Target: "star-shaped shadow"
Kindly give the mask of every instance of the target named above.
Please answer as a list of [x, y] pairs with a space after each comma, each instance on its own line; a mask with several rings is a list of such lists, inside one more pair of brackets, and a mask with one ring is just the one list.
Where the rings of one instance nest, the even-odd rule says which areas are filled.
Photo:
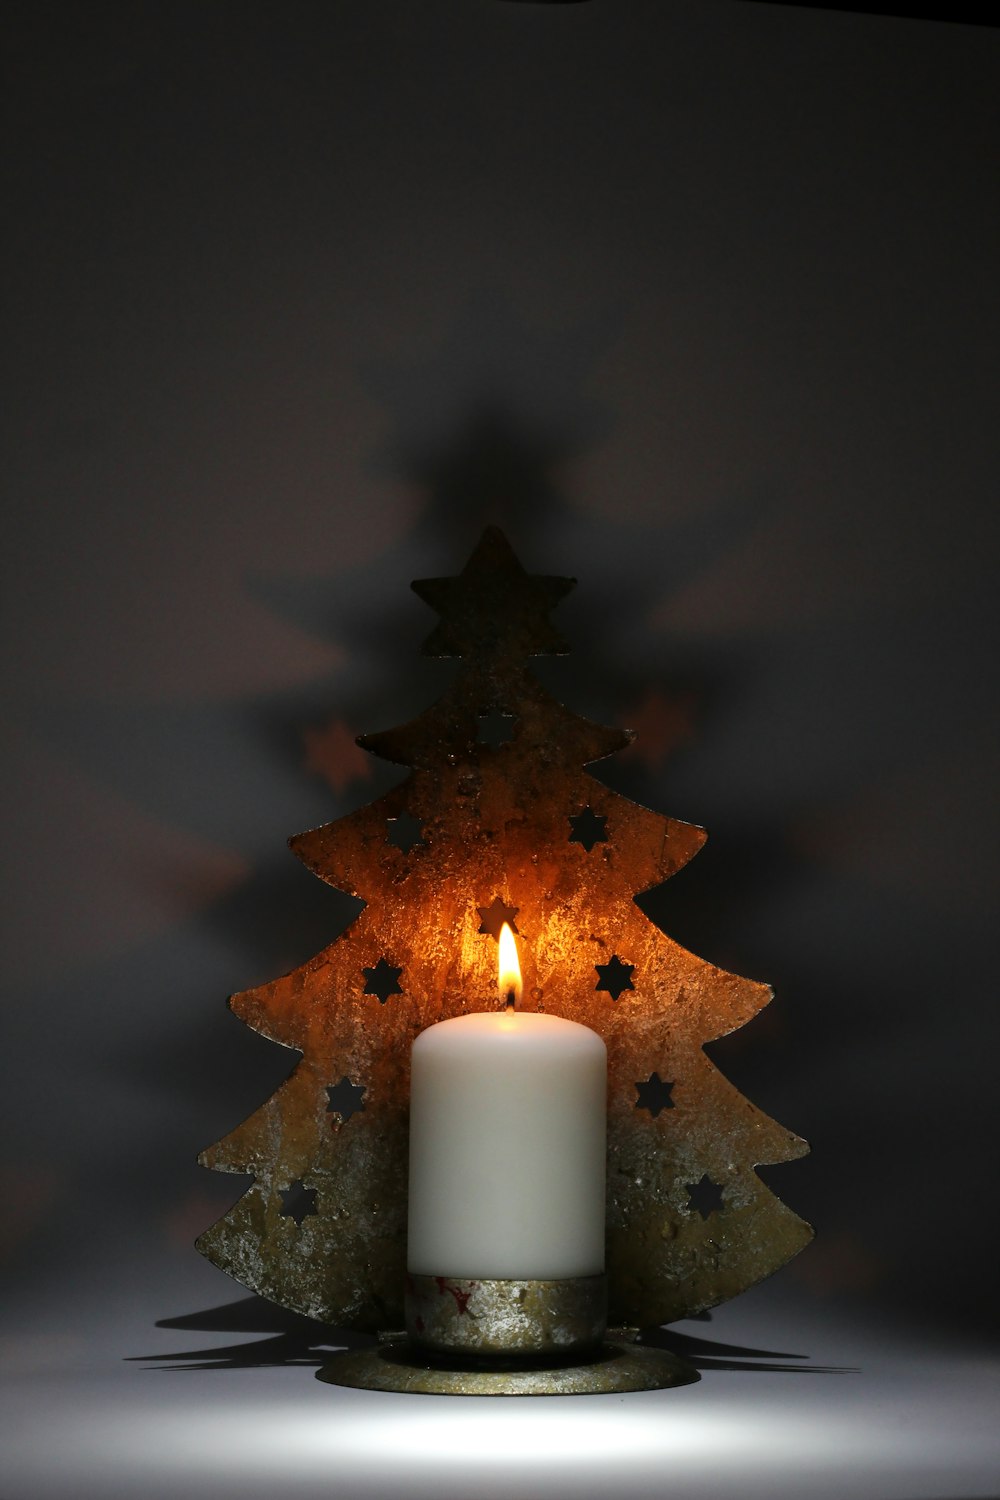
[[328, 1095], [327, 1113], [338, 1114], [345, 1124], [355, 1113], [363, 1111], [365, 1107], [363, 1099], [367, 1087], [353, 1083], [344, 1075], [336, 1085], [327, 1086], [326, 1091]]
[[498, 748], [512, 739], [515, 715], [494, 708], [478, 716], [478, 730], [477, 737], [478, 743], [494, 748]]
[[299, 1178], [288, 1187], [279, 1190], [282, 1201], [281, 1217], [292, 1217], [300, 1227], [305, 1218], [317, 1214], [316, 1201], [317, 1193], [315, 1188], [307, 1187]]
[[387, 818], [387, 841], [407, 854], [415, 847], [424, 843], [422, 824], [408, 812], [403, 812], [399, 816]]
[[708, 1219], [713, 1212], [721, 1211], [723, 1207], [723, 1197], [722, 1188], [711, 1179], [706, 1173], [698, 1182], [686, 1184], [690, 1208], [698, 1212], [703, 1221]]
[[548, 620], [548, 613], [574, 587], [575, 579], [527, 574], [503, 534], [495, 527], [488, 527], [458, 577], [415, 580], [411, 588], [442, 617], [441, 623], [424, 644], [424, 653], [431, 656], [472, 657], [485, 650], [492, 655], [499, 649], [524, 656], [565, 653], [569, 647]]
[[614, 954], [607, 964], [599, 964], [595, 966], [599, 979], [594, 989], [598, 991], [607, 991], [613, 1000], [617, 1000], [624, 991], [634, 989], [631, 978], [635, 966], [624, 962]]
[[517, 933], [518, 929], [515, 920], [519, 908], [506, 905], [498, 895], [488, 907], [476, 907], [481, 920], [479, 934], [490, 934], [495, 940], [499, 941], [501, 928], [505, 922], [511, 927], [512, 932]]
[[363, 993], [377, 996], [381, 1004], [385, 1004], [391, 995], [403, 993], [399, 980], [403, 967], [392, 966], [383, 955], [373, 967], [362, 969], [366, 982]]
[[570, 816], [571, 831], [568, 841], [581, 844], [588, 854], [597, 842], [608, 842], [606, 827], [607, 820], [605, 816], [596, 814], [588, 804], [578, 815]]
[[662, 1080], [655, 1070], [645, 1082], [636, 1082], [637, 1096], [635, 1108], [647, 1110], [654, 1119], [662, 1110], [675, 1108], [671, 1093], [675, 1082]]

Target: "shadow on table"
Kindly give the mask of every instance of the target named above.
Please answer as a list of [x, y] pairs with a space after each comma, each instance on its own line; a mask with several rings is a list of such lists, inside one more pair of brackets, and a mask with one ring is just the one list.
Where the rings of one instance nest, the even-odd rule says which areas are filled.
[[[252, 1295], [208, 1310], [158, 1320], [156, 1328], [204, 1332], [266, 1335], [262, 1339], [200, 1348], [127, 1357], [161, 1371], [223, 1370], [293, 1366], [318, 1367], [326, 1363], [334, 1350], [368, 1347], [377, 1341], [371, 1336], [340, 1328], [331, 1327]], [[675, 1352], [700, 1370], [716, 1370], [813, 1374], [858, 1373], [851, 1368], [804, 1363], [807, 1355], [735, 1345], [666, 1328], [647, 1331], [641, 1338], [642, 1344]], [[699, 1321], [709, 1321], [710, 1315], [704, 1314]]]

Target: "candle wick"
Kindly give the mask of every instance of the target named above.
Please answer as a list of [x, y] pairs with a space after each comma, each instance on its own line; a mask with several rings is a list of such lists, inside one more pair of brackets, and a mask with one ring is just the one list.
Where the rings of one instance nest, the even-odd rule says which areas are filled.
[[506, 1000], [506, 1008], [511, 1009], [515, 1008], [516, 1002], [516, 997], [514, 988], [513, 987], [508, 990]]

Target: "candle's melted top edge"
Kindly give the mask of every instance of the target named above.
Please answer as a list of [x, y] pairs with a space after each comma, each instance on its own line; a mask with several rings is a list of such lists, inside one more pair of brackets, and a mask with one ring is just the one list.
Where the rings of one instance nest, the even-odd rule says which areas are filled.
[[516, 1009], [506, 1008], [487, 1012], [477, 1012], [450, 1018], [432, 1025], [418, 1035], [413, 1046], [434, 1045], [428, 1038], [458, 1040], [460, 1036], [488, 1038], [492, 1042], [537, 1040], [541, 1042], [564, 1040], [577, 1046], [583, 1043], [606, 1050], [602, 1038], [590, 1028], [578, 1022], [546, 1013], [520, 1011]]

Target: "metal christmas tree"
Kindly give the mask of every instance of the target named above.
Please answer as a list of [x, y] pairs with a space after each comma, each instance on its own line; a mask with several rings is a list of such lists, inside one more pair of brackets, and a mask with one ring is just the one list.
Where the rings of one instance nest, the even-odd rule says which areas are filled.
[[581, 1021], [605, 1038], [609, 1064], [607, 1264], [612, 1325], [655, 1326], [721, 1303], [774, 1271], [808, 1242], [812, 1230], [773, 1195], [753, 1168], [798, 1158], [808, 1147], [742, 1097], [705, 1056], [702, 1045], [743, 1025], [772, 998], [768, 986], [729, 974], [685, 951], [643, 915], [633, 899], [678, 871], [704, 844], [704, 830], [649, 811], [598, 783], [584, 767], [626, 746], [630, 734], [583, 719], [552, 698], [526, 668], [528, 658], [567, 650], [547, 617], [574, 581], [526, 574], [500, 531], [489, 529], [457, 578], [420, 581], [412, 587], [442, 618], [423, 650], [461, 661], [451, 690], [411, 723], [360, 739], [365, 749], [412, 770], [407, 780], [367, 807], [291, 840], [292, 849], [319, 877], [367, 903], [338, 940], [288, 976], [233, 997], [232, 1010], [257, 1032], [303, 1055], [289, 1078], [258, 1111], [200, 1158], [213, 1169], [254, 1175], [250, 1189], [197, 1243], [204, 1255], [251, 1289], [287, 1307], [340, 1326], [380, 1331], [401, 1327], [405, 1267], [408, 1075], [412, 1039], [434, 1021], [495, 1005], [496, 939], [504, 919], [517, 930], [524, 974], [523, 1006]]

